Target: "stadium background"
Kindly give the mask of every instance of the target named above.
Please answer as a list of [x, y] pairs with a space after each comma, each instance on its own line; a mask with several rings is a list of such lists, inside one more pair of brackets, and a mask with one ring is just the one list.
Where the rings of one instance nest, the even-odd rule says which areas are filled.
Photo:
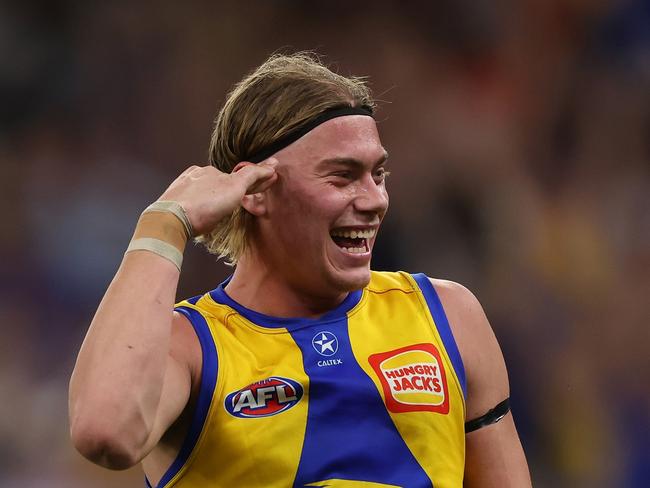
[[[648, 313], [650, 275], [650, 5], [642, 0], [449, 0], [434, 2], [327, 2], [327, 8], [295, 0], [272, 2], [1, 2], [0, 9], [0, 191], [4, 222], [0, 247], [0, 487], [141, 487], [141, 471], [107, 472], [83, 460], [72, 448], [67, 435], [67, 380], [91, 315], [119, 262], [140, 211], [188, 164], [205, 161], [213, 116], [230, 86], [276, 50], [316, 49], [343, 74], [367, 75], [382, 106], [378, 116], [383, 142], [391, 154], [391, 208], [378, 243], [375, 268], [420, 271], [465, 283], [480, 297], [501, 343], [510, 371], [514, 410], [536, 487], [641, 487], [650, 484], [650, 367]], [[187, 251], [178, 297], [212, 289], [229, 271], [197, 247]]]

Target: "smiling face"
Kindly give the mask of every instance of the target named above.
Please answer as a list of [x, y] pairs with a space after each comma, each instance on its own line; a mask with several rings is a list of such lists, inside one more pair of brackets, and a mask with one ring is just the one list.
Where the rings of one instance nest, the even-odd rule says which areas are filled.
[[272, 272], [277, 274], [293, 289], [317, 296], [328, 296], [362, 288], [369, 282], [371, 253], [379, 226], [388, 208], [384, 166], [387, 154], [380, 142], [375, 122], [370, 116], [352, 115], [337, 118], [327, 121], [275, 155], [279, 162], [276, 168], [279, 180], [264, 194], [266, 211], [258, 221], [254, 247]]

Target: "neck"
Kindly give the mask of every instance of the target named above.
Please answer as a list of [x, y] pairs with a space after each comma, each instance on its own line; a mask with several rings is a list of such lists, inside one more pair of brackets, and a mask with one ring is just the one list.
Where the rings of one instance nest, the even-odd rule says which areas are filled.
[[297, 286], [286, 279], [284, 275], [271, 267], [257, 256], [251, 253], [247, 253], [239, 260], [232, 278], [225, 288], [226, 293], [234, 300], [245, 307], [260, 313], [277, 317], [292, 318], [298, 317], [317, 318], [338, 306], [347, 296], [346, 292], [335, 292], [329, 295], [309, 293], [306, 288]]

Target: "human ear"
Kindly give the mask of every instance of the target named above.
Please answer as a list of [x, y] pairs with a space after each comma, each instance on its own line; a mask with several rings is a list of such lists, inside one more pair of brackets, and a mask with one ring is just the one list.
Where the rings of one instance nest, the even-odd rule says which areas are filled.
[[[249, 187], [248, 192], [242, 197], [241, 204], [243, 208], [253, 215], [260, 216], [266, 214], [266, 191], [277, 179], [277, 174], [275, 173], [270, 177], [257, 183]], [[247, 167], [254, 166], [267, 166], [274, 169], [278, 161], [274, 158], [271, 159], [257, 165], [249, 162], [243, 161], [239, 163], [233, 168], [232, 172], [235, 173]]]
[[258, 192], [260, 193], [248, 194], [243, 196], [241, 201], [241, 205], [246, 211], [255, 216], [259, 217], [265, 215], [267, 211], [265, 192]]

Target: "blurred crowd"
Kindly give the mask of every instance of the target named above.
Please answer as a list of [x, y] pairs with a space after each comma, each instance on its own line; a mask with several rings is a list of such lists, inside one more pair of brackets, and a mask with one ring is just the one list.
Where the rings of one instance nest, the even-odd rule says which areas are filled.
[[[0, 242], [0, 487], [107, 487], [142, 486], [138, 468], [115, 474], [93, 466], [76, 454], [68, 438], [67, 384], [77, 352], [94, 310], [118, 265], [139, 214], [187, 165], [205, 162], [213, 117], [230, 87], [273, 52], [315, 49], [341, 74], [366, 75], [380, 103], [379, 129], [389, 153], [391, 208], [377, 243], [375, 269], [402, 269], [461, 282], [474, 291], [483, 304], [502, 347], [510, 373], [513, 409], [536, 487], [647, 487], [650, 483], [650, 5], [646, 0], [445, 0], [437, 2], [293, 2], [206, 2], [77, 2], [7, 1], [0, 3], [0, 195], [5, 223]], [[229, 268], [194, 246], [187, 253], [177, 297], [192, 296], [212, 288], [228, 275]]]

